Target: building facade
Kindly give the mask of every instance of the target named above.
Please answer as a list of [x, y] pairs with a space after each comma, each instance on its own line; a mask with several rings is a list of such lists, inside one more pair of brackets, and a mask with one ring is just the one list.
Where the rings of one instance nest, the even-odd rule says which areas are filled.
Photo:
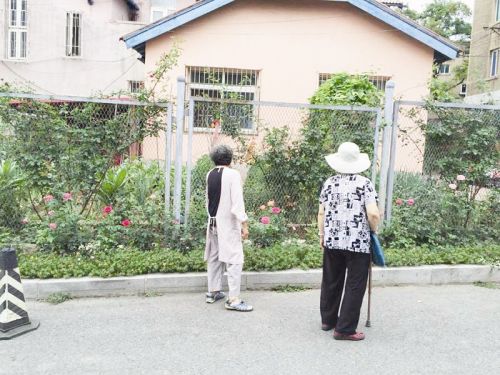
[[182, 7], [189, 5], [193, 1], [179, 0], [6, 0], [0, 0], [0, 79], [0, 83], [9, 83], [17, 87], [41, 94], [88, 96], [103, 94], [110, 94], [120, 91], [136, 91], [144, 85], [145, 67], [137, 58], [139, 54], [127, 48], [119, 39], [122, 35], [135, 30], [159, 18], [167, 16]]
[[500, 65], [499, 61], [500, 57], [500, 0], [475, 0], [474, 17], [473, 22], [469, 65], [468, 82], [468, 92], [465, 100], [470, 103], [500, 103]]

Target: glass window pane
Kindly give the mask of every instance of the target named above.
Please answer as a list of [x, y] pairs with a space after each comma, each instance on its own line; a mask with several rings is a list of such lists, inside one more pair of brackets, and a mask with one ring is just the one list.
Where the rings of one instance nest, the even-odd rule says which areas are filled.
[[20, 33], [20, 56], [18, 57], [22, 58], [26, 58], [27, 52], [27, 32], [23, 31], [21, 32]]
[[493, 77], [497, 75], [498, 55], [498, 50], [495, 50], [491, 52], [490, 61], [490, 76]]
[[163, 11], [153, 11], [152, 14], [152, 20], [150, 21], [154, 22], [162, 18], [163, 18]]
[[9, 57], [14, 58], [18, 57], [17, 56], [16, 49], [17, 36], [15, 31], [10, 31], [9, 36], [10, 34], [10, 39], [9, 37], [10, 42]]
[[27, 25], [27, 0], [22, 0], [21, 5], [21, 12], [20, 16], [21, 16], [20, 24], [22, 27], [26, 27]]
[[500, 0], [496, 0], [496, 21], [500, 21]]
[[10, 0], [10, 26], [17, 26], [17, 0]]

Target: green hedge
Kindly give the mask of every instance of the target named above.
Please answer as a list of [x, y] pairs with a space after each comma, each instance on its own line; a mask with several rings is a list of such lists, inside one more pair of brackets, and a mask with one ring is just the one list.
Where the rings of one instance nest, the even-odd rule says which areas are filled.
[[[206, 268], [203, 258], [203, 251], [197, 250], [184, 254], [176, 251], [159, 249], [147, 252], [135, 250], [118, 250], [110, 252], [99, 252], [92, 256], [72, 255], [59, 255], [55, 253], [38, 252], [30, 254], [20, 253], [19, 258], [21, 273], [24, 278], [61, 278], [90, 276], [105, 277], [138, 275], [151, 273], [198, 272], [204, 272]], [[476, 247], [458, 248], [443, 248], [439, 249], [419, 248], [406, 250], [386, 249], [386, 258], [389, 266], [415, 266], [429, 264], [500, 264], [500, 245], [485, 245]], [[275, 271], [295, 268], [308, 269], [321, 267], [322, 261], [322, 254], [316, 245], [308, 244], [295, 244], [284, 246], [276, 246], [264, 249], [246, 249], [245, 271]]]

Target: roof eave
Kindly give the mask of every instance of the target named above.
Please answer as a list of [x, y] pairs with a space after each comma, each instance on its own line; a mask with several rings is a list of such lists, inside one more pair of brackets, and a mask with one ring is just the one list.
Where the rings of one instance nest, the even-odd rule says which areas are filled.
[[[459, 47], [428, 29], [421, 26], [404, 16], [392, 10], [388, 7], [374, 0], [339, 0], [347, 2], [359, 9], [365, 12], [400, 31], [434, 50], [436, 56], [444, 56], [444, 60], [457, 58], [461, 49]], [[191, 6], [158, 21], [126, 35], [121, 38], [126, 44], [127, 48], [133, 48], [144, 56], [144, 45], [147, 41], [166, 33], [198, 18], [208, 14], [228, 4], [234, 2], [234, 0], [205, 0], [196, 3]]]
[[350, 4], [382, 21], [383, 22], [399, 30], [405, 34], [417, 40], [431, 48], [438, 53], [449, 59], [454, 59], [458, 57], [461, 48], [449, 41], [426, 28], [417, 24], [408, 18], [394, 11], [388, 7], [374, 0], [347, 0]]

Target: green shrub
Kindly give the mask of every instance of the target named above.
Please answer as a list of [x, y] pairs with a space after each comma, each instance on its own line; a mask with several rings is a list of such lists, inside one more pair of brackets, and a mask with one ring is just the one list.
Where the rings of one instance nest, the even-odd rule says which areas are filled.
[[[128, 276], [152, 273], [205, 272], [206, 268], [202, 250], [196, 250], [185, 253], [173, 250], [155, 249], [148, 252], [137, 250], [128, 250], [121, 246], [115, 250], [99, 251], [86, 253], [80, 252], [62, 255], [55, 253], [38, 252], [30, 253], [18, 252], [21, 275], [25, 278], [61, 278], [90, 276], [99, 277]], [[500, 265], [500, 245], [485, 245], [469, 247], [448, 247], [434, 248], [424, 247], [401, 250], [390, 248], [385, 249], [386, 261], [389, 266], [415, 266], [429, 264], [493, 264]], [[322, 252], [316, 243], [305, 243], [300, 240], [288, 240], [281, 243], [265, 248], [246, 247], [245, 252], [245, 259], [244, 270], [249, 271], [274, 271], [291, 269], [295, 268], [308, 269], [320, 268], [322, 264]]]

